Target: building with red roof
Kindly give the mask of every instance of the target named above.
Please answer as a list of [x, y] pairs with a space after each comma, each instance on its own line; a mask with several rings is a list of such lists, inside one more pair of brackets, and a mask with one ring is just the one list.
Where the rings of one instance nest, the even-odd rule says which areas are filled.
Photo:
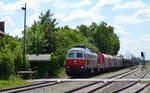
[[3, 37], [5, 34], [5, 23], [4, 22], [0, 22], [0, 37]]

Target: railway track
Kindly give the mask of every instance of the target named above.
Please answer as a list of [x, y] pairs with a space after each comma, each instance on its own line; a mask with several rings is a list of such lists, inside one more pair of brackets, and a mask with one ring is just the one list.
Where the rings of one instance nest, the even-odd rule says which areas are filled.
[[[34, 89], [39, 89], [40, 88], [47, 87], [55, 85], [61, 85], [63, 82], [65, 85], [66, 81], [55, 82], [53, 81], [45, 81], [47, 82], [43, 82], [35, 84], [27, 85], [19, 87], [7, 89], [0, 90], [0, 93], [10, 93], [23, 92], [27, 92]], [[132, 74], [134, 72], [138, 70], [139, 69], [135, 69], [132, 71], [127, 71], [113, 76], [106, 78], [109, 79], [116, 77], [124, 77], [128, 75], [128, 74]], [[85, 87], [88, 87], [89, 86], [98, 84], [100, 82], [95, 82], [93, 83], [92, 83], [88, 85], [81, 87], [79, 88], [81, 89]], [[74, 91], [68, 91], [69, 93]]]
[[[109, 82], [105, 84], [100, 82], [96, 82], [83, 86], [82, 87], [71, 90], [70, 90], [64, 93], [87, 93], [87, 92], [91, 93], [97, 90], [106, 86], [110, 85], [112, 82]], [[140, 69], [138, 68], [134, 69], [134, 70], [121, 73], [107, 78], [107, 79], [118, 78], [122, 78], [128, 76], [128, 75], [133, 73], [137, 71], [138, 70]], [[98, 86], [100, 87], [97, 87]], [[96, 87], [96, 88], [95, 89], [95, 87]]]
[[39, 88], [49, 86], [60, 84], [65, 82], [56, 82], [48, 81], [46, 82], [39, 83], [28, 85], [22, 86], [14, 88], [4, 89], [0, 90], [0, 93], [14, 93], [26, 91]]
[[[122, 93], [132, 93], [130, 92], [135, 93], [139, 93], [140, 92], [150, 85], [150, 82], [141, 83], [135, 82], [132, 83], [123, 87], [122, 88], [112, 92], [113, 93], [119, 93], [117, 92]], [[145, 78], [145, 77], [149, 72], [150, 74], [150, 70], [149, 70], [143, 74], [140, 78], [141, 79]]]
[[[123, 82], [118, 82], [116, 83], [112, 83], [112, 85], [108, 85], [110, 84], [102, 86], [94, 90], [89, 91], [88, 93], [94, 93], [92, 92], [96, 93], [100, 93], [99, 92], [103, 93], [107, 92], [116, 93], [140, 93], [138, 92], [142, 91], [142, 89], [143, 89], [149, 85], [149, 83], [147, 84], [142, 84], [138, 85], [138, 87], [135, 86], [140, 83], [136, 82], [124, 82], [124, 84], [120, 84]], [[149, 71], [146, 71], [146, 72], [142, 74], [142, 76], [138, 79], [141, 79], [145, 77]], [[142, 85], [144, 86], [141, 86]], [[111, 90], [108, 90], [109, 89]]]
[[139, 93], [149, 86], [150, 84], [150, 83], [140, 84], [142, 83], [133, 83], [131, 84], [126, 86], [121, 89], [111, 92], [114, 93]]

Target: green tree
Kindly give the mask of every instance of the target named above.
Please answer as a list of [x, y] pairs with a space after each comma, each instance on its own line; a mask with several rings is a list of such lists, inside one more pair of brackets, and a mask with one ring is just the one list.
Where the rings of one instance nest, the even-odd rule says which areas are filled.
[[82, 24], [82, 25], [76, 27], [78, 28], [80, 32], [82, 32], [85, 37], [89, 37], [89, 29], [86, 25]]
[[[96, 47], [90, 43], [89, 42], [87, 37], [86, 37], [80, 32], [76, 30], [70, 29], [63, 29], [55, 33], [57, 34], [56, 37], [57, 37], [55, 41], [58, 41], [56, 42], [57, 44], [57, 48], [55, 52], [56, 55], [59, 56], [60, 60], [59, 62], [64, 62], [66, 55], [66, 54], [68, 50], [69, 49], [75, 46], [84, 46], [92, 48], [96, 50], [98, 50], [97, 47]], [[61, 63], [62, 66], [64, 63]]]
[[58, 23], [54, 17], [53, 19], [53, 15], [55, 15], [49, 10], [45, 12], [47, 13], [43, 15], [42, 13], [39, 18], [40, 20], [39, 19], [38, 23], [43, 26], [43, 30], [45, 34], [45, 37], [43, 37], [47, 40], [47, 44], [46, 42], [47, 46], [45, 46], [46, 51], [47, 49], [47, 53], [49, 53], [54, 52], [55, 48], [55, 44], [53, 43], [55, 43], [54, 39], [55, 37], [53, 33], [56, 31], [57, 31], [56, 25], [58, 24]]
[[14, 56], [10, 49], [6, 48], [8, 49], [3, 49], [5, 50], [1, 51], [0, 55], [1, 53], [0, 58], [0, 79], [8, 79], [11, 75], [15, 75], [15, 67], [14, 60]]
[[16, 75], [17, 73], [17, 71], [24, 70], [29, 70], [29, 65], [28, 61], [24, 62], [22, 60], [23, 54], [22, 56], [23, 52], [22, 47], [19, 41], [16, 39], [10, 36], [5, 35], [4, 37], [0, 39], [0, 45], [1, 43], [0, 50], [0, 79], [7, 79], [12, 75]]
[[48, 51], [44, 48], [47, 46], [47, 40], [45, 38], [45, 34], [43, 30], [44, 29], [43, 25], [38, 24], [35, 22], [32, 26], [32, 27], [28, 29], [26, 34], [28, 35], [26, 35], [27, 41], [26, 39], [27, 43], [27, 52], [31, 54], [42, 54]]
[[58, 30], [56, 27], [57, 23], [58, 24], [55, 18], [53, 18], [53, 15], [55, 14], [51, 13], [51, 12], [49, 9], [48, 12], [47, 10], [45, 14], [40, 13], [42, 14], [39, 17], [39, 21], [35, 22], [34, 23], [32, 26], [33, 27], [28, 28], [27, 33], [27, 47], [28, 53], [34, 54], [38, 54], [49, 53], [47, 54], [54, 52], [56, 48], [55, 45], [55, 37], [54, 32]]
[[94, 42], [95, 40], [94, 44], [99, 48], [100, 52], [108, 54], [115, 55], [118, 53], [120, 46], [119, 40], [118, 36], [114, 33], [114, 28], [111, 26], [107, 26], [107, 23], [103, 22], [101, 22], [96, 28], [94, 35]]
[[94, 32], [96, 30], [97, 24], [94, 22], [93, 21], [89, 27], [90, 31], [90, 32]]

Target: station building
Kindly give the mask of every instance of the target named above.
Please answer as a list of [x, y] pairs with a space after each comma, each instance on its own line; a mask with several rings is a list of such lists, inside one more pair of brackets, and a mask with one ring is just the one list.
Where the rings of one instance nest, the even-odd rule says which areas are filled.
[[50, 58], [51, 57], [50, 54], [28, 54], [27, 56], [30, 63], [30, 66], [31, 70], [35, 72], [34, 77], [37, 78], [48, 78], [49, 77], [48, 74]]

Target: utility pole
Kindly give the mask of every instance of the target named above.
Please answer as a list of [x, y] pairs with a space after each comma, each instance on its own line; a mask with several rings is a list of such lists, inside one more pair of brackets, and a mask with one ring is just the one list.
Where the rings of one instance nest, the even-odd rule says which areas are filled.
[[26, 59], [25, 57], [26, 53], [26, 2], [24, 7], [22, 7], [22, 11], [23, 9], [25, 11], [24, 16], [24, 45], [23, 56], [23, 60], [25, 63]]

